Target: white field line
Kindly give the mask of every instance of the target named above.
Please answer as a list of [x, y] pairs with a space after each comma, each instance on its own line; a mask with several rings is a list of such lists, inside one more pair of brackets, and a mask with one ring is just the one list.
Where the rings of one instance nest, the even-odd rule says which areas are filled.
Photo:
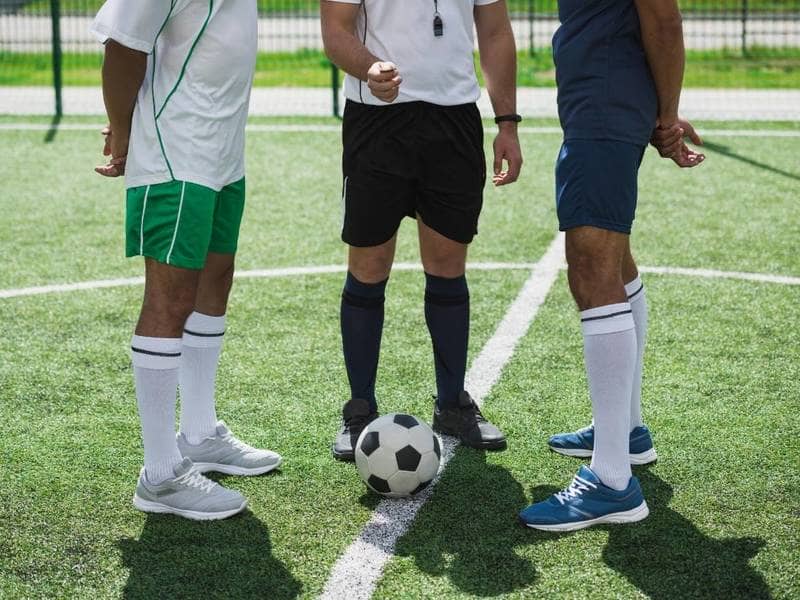
[[[321, 596], [322, 600], [366, 600], [371, 597], [386, 564], [393, 555], [395, 544], [411, 525], [418, 511], [431, 495], [440, 475], [453, 455], [458, 444], [454, 437], [443, 436], [442, 453], [439, 474], [432, 484], [417, 496], [410, 499], [382, 499], [370, 520], [364, 527], [359, 536], [345, 551], [335, 564]], [[564, 237], [560, 232], [553, 240], [542, 258], [532, 266], [532, 272], [496, 330], [474, 361], [467, 375], [466, 386], [479, 405], [498, 380], [504, 367], [510, 359], [520, 339], [524, 336], [562, 268]]]
[[782, 284], [787, 285], [800, 285], [800, 277], [787, 276], [757, 273], [738, 272], [707, 269], [681, 268], [679, 267], [649, 267], [645, 266], [638, 269], [642, 272], [647, 273], [671, 275], [680, 275], [705, 278], [719, 278]]
[[[653, 267], [643, 266], [638, 269], [644, 273], [679, 275], [706, 278], [721, 278], [789, 285], [800, 285], [800, 277], [767, 274], [674, 267]], [[144, 277], [125, 278], [87, 281], [83, 282], [57, 284], [0, 290], [0, 299], [77, 291], [140, 285], [144, 283]], [[346, 272], [346, 265], [324, 265], [322, 266], [305, 266], [238, 271], [235, 275], [236, 279], [261, 278], [272, 278], [341, 273]], [[487, 262], [468, 263], [467, 271], [522, 270], [529, 270], [535, 267], [533, 263]], [[419, 263], [395, 263], [392, 269], [396, 271], [416, 271], [422, 268]]]
[[[339, 133], [341, 129], [340, 125], [314, 124], [250, 124], [246, 127], [248, 132], [259, 133]], [[715, 137], [746, 137], [769, 138], [800, 138], [800, 130], [739, 129], [707, 129], [699, 131], [702, 136]], [[51, 125], [46, 123], [0, 123], [0, 131], [47, 131], [51, 130]], [[105, 126], [99, 123], [95, 124], [66, 123], [58, 125], [57, 129], [65, 131], [99, 131]], [[520, 127], [517, 131], [521, 134], [539, 135], [544, 134], [561, 134], [562, 130], [558, 127]], [[495, 132], [495, 128], [485, 128], [486, 133]]]

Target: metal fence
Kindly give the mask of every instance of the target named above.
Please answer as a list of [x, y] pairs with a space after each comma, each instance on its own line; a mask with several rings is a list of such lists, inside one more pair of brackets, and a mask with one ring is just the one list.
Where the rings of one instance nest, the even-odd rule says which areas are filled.
[[[90, 21], [103, 0], [0, 0], [0, 113], [47, 114], [62, 110], [67, 114], [102, 114], [102, 105], [98, 92], [102, 49], [89, 32]], [[681, 0], [688, 53], [686, 87], [725, 89], [800, 89], [800, 0]], [[254, 109], [259, 114], [322, 115], [339, 111], [336, 105], [338, 75], [324, 56], [319, 30], [318, 0], [259, 0], [259, 52], [255, 82]], [[507, 0], [519, 51], [519, 81], [520, 87], [550, 89], [555, 85], [549, 47], [552, 35], [558, 25], [556, 0]]]

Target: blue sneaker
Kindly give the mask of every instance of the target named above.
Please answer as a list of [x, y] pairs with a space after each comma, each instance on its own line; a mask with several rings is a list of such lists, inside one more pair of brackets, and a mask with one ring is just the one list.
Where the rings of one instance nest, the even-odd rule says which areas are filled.
[[[551, 450], [563, 455], [575, 457], [591, 457], [593, 452], [594, 438], [594, 429], [591, 425], [574, 432], [557, 434], [550, 437], [548, 444]], [[654, 462], [657, 457], [649, 430], [646, 426], [638, 426], [631, 431], [629, 443], [630, 462], [634, 465], [641, 465]]]
[[555, 494], [548, 499], [531, 505], [519, 513], [519, 517], [522, 523], [528, 527], [548, 531], [572, 531], [603, 523], [629, 523], [639, 521], [647, 517], [649, 513], [638, 479], [631, 476], [627, 489], [620, 491], [605, 486], [588, 466], [582, 466], [570, 485], [564, 490]]

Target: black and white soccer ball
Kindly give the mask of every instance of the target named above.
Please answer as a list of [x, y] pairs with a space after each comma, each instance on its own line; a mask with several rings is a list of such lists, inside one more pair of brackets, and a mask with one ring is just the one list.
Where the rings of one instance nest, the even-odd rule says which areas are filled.
[[416, 494], [429, 485], [437, 473], [440, 464], [441, 448], [440, 441], [428, 425], [414, 416], [403, 414], [387, 414], [371, 422], [362, 432], [357, 441], [355, 451], [355, 460], [360, 475], [368, 487], [379, 494], [390, 497], [404, 497]]

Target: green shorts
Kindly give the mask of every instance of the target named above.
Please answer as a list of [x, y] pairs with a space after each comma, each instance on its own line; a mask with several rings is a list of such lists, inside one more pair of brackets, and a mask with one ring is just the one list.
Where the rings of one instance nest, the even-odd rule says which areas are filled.
[[239, 230], [245, 203], [245, 178], [228, 185], [218, 192], [206, 187], [189, 182], [175, 181], [127, 189], [126, 210], [126, 255], [130, 257], [139, 255], [152, 258], [161, 263], [189, 269], [203, 269], [208, 253], [235, 254], [238, 242]]

